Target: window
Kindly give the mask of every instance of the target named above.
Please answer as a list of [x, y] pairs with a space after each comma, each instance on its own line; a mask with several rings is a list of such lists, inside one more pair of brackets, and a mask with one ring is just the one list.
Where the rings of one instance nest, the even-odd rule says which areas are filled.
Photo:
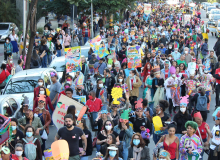
[[50, 79], [49, 76], [50, 78], [49, 73], [45, 73], [44, 76], [45, 87], [47, 88], [48, 85], [51, 85]]
[[2, 114], [7, 117], [12, 117], [18, 108], [18, 106], [16, 102], [13, 98], [10, 98], [10, 99], [4, 102], [3, 105], [3, 113]]

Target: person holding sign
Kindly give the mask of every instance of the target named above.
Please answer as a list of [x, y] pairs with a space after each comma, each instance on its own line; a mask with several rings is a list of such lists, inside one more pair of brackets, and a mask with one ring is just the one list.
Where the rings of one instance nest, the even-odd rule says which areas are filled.
[[[57, 134], [55, 137], [55, 141], [60, 140], [58, 139], [63, 139], [67, 141], [69, 145], [69, 151], [70, 155], [69, 156], [69, 160], [80, 160], [80, 156], [84, 155], [86, 153], [87, 147], [87, 141], [86, 137], [81, 128], [74, 126], [73, 123], [74, 122], [72, 114], [68, 114], [64, 116], [65, 126], [59, 129]], [[81, 138], [84, 144], [83, 148], [84, 149], [80, 151], [79, 148], [79, 138]]]

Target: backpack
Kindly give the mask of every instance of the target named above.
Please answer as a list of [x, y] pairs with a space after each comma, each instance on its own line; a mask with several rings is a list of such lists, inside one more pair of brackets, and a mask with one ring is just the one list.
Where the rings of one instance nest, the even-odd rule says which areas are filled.
[[35, 160], [37, 155], [36, 150], [37, 146], [34, 144], [37, 139], [36, 137], [32, 142], [27, 142], [25, 138], [23, 138], [23, 141], [26, 143], [24, 147], [24, 152], [26, 157], [30, 160]]
[[197, 94], [199, 95], [197, 99], [196, 110], [201, 111], [206, 111], [207, 109], [207, 99], [206, 94], [203, 96], [200, 95], [200, 93]]

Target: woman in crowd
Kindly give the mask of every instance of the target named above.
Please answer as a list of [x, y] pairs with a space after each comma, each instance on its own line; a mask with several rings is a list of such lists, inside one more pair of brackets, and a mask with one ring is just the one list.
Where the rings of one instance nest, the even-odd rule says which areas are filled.
[[107, 136], [110, 134], [114, 134], [116, 138], [116, 145], [119, 145], [120, 144], [119, 137], [118, 133], [114, 131], [113, 132], [114, 126], [114, 125], [112, 121], [110, 120], [108, 120], [104, 122], [104, 127], [102, 131], [101, 130], [97, 137], [97, 145], [104, 145], [102, 144], [106, 143], [107, 139]]
[[154, 74], [152, 70], [150, 73], [150, 76], [147, 77], [145, 81], [145, 87], [146, 87], [143, 94], [143, 99], [147, 98], [146, 99], [148, 100], [150, 108], [153, 110], [154, 105], [153, 107], [154, 102], [153, 104], [152, 100], [153, 102], [153, 93], [152, 84], [154, 76]]
[[[147, 77], [149, 76], [152, 69], [152, 67], [150, 63], [148, 62], [147, 62], [144, 67], [143, 72], [142, 71], [141, 75], [143, 78], [143, 82], [145, 82]], [[146, 87], [146, 86], [145, 85], [145, 87]]]
[[169, 152], [168, 151], [162, 150], [161, 152], [160, 150], [159, 156], [159, 160], [172, 160], [170, 158], [171, 156]]
[[18, 38], [17, 34], [16, 34], [14, 29], [12, 29], [12, 32], [9, 37], [11, 39], [11, 43], [13, 47], [13, 53], [17, 53], [18, 55], [19, 48], [18, 50], [18, 45], [17, 41], [18, 43]]
[[11, 72], [13, 68], [15, 68], [13, 61], [13, 58], [11, 57], [9, 58], [8, 58], [7, 62], [6, 67], [9, 73], [12, 74]]
[[139, 97], [139, 88], [140, 86], [141, 88], [142, 82], [138, 76], [135, 75], [137, 75], [137, 71], [135, 70], [130, 70], [129, 75], [129, 76], [126, 80], [126, 84], [128, 85], [129, 95], [130, 102], [134, 109], [134, 104], [136, 100], [137, 102], [137, 98]]
[[15, 118], [18, 119], [19, 119], [25, 116], [26, 112], [28, 111], [29, 105], [29, 100], [27, 96], [25, 96], [22, 103], [21, 102], [21, 107], [19, 111], [16, 113]]
[[[36, 159], [34, 160], [42, 160], [42, 155], [41, 144], [38, 138], [35, 138], [34, 135], [36, 133], [34, 127], [30, 125], [27, 125], [24, 130], [25, 138], [22, 139], [22, 143], [24, 146], [28, 144], [26, 143], [30, 143], [30, 142], [35, 144], [36, 146]], [[31, 158], [28, 158], [33, 156], [31, 155], [26, 155], [25, 153], [25, 158], [26, 156], [29, 160]], [[24, 149], [24, 153], [26, 152]]]
[[41, 137], [42, 141], [41, 150], [42, 148], [42, 154], [45, 149], [45, 144], [47, 137], [49, 134], [49, 126], [51, 122], [51, 117], [49, 112], [46, 108], [46, 95], [43, 95], [42, 93], [38, 99], [38, 104], [37, 108], [34, 109], [34, 114], [36, 114], [40, 119], [43, 126], [42, 130], [40, 131], [40, 135], [45, 134], [47, 134], [47, 136], [45, 135], [46, 137], [43, 136]]
[[14, 160], [29, 160], [27, 158], [22, 156], [24, 151], [23, 144], [19, 143], [17, 143], [14, 148], [15, 152], [15, 154], [12, 154], [11, 158]]
[[51, 100], [49, 96], [47, 96], [46, 92], [46, 88], [44, 87], [40, 87], [39, 90], [40, 88], [38, 96], [35, 98], [34, 103], [35, 101], [33, 109], [34, 111], [36, 107], [37, 109], [38, 104], [39, 104], [38, 100], [41, 95], [44, 95], [45, 97], [46, 102], [45, 100], [46, 103], [45, 108], [47, 110], [49, 110], [48, 107], [49, 105], [49, 108], [53, 111], [54, 111], [53, 104], [52, 106]]
[[104, 160], [121, 160], [123, 159], [119, 157], [119, 153], [118, 148], [114, 145], [112, 145], [108, 147], [106, 152], [106, 156], [105, 156]]
[[[78, 127], [82, 129], [87, 139], [87, 146], [86, 153], [85, 155], [81, 155], [81, 156], [80, 160], [88, 160], [89, 156], [92, 155], [93, 148], [92, 143], [92, 137], [91, 133], [88, 128], [86, 124], [86, 121], [83, 117], [81, 120], [81, 123], [78, 124]], [[79, 142], [80, 151], [83, 150], [83, 143], [81, 138]]]
[[155, 143], [156, 145], [157, 143], [161, 137], [163, 135], [168, 133], [167, 131], [167, 127], [165, 123], [167, 121], [171, 121], [171, 117], [165, 112], [166, 108], [167, 108], [169, 107], [169, 103], [165, 100], [161, 100], [160, 99], [159, 104], [156, 108], [156, 112], [153, 116], [153, 117], [155, 116], [159, 116], [161, 119], [163, 126], [161, 129], [161, 132], [162, 133], [158, 134], [153, 133], [153, 139]]
[[73, 120], [74, 120], [73, 124], [76, 125], [77, 116], [75, 114], [77, 113], [75, 105], [70, 105], [67, 110], [67, 114], [72, 114], [73, 116]]
[[72, 46], [73, 47], [75, 47], [79, 46], [79, 40], [77, 36], [78, 35], [74, 35], [72, 41], [73, 41]]
[[9, 143], [9, 147], [11, 151], [11, 153], [15, 153], [16, 150], [15, 149], [17, 148], [15, 147], [19, 140], [23, 140], [21, 139], [25, 137], [24, 136], [23, 132], [21, 132], [18, 128], [18, 122], [16, 118], [11, 118], [11, 123], [12, 135], [13, 133], [12, 139]]
[[[114, 128], [114, 131], [118, 133], [119, 134], [119, 138], [120, 144], [119, 151], [122, 152], [122, 157], [123, 159], [127, 159], [128, 157], [128, 147], [130, 146], [130, 142], [133, 134], [133, 131], [130, 125], [129, 124], [129, 110], [124, 110], [126, 111], [122, 112], [118, 125], [117, 124]], [[121, 149], [122, 147], [122, 151]]]
[[100, 153], [104, 156], [105, 158], [105, 156], [107, 152], [106, 152], [108, 147], [111, 145], [116, 145], [116, 138], [114, 134], [109, 134], [107, 137], [106, 144], [105, 142], [102, 146], [101, 144]]
[[117, 83], [119, 83], [120, 84], [122, 89], [123, 89], [123, 94], [128, 93], [129, 93], [128, 87], [126, 83], [125, 82], [123, 74], [119, 73], [118, 74], [117, 79]]
[[205, 122], [203, 120], [202, 116], [200, 112], [196, 112], [195, 114], [194, 112], [193, 118], [194, 116], [194, 121], [197, 123], [198, 127], [197, 132], [196, 130], [196, 135], [200, 138], [200, 142], [201, 141], [203, 145], [204, 144], [203, 148], [204, 147], [202, 152], [201, 155], [202, 158], [199, 160], [203, 160], [203, 156], [205, 148], [208, 149], [209, 145], [209, 142], [211, 138], [209, 134], [207, 133], [210, 133], [209, 125]]
[[195, 151], [199, 153], [197, 154], [201, 154], [202, 150], [202, 147], [201, 142], [199, 137], [195, 134], [198, 127], [197, 123], [193, 121], [187, 121], [185, 125], [185, 128], [187, 128], [187, 133], [184, 135], [182, 137], [180, 141], [179, 152], [180, 150], [181, 156], [181, 160], [188, 159], [188, 154], [192, 154], [194, 150]]
[[[178, 159], [179, 155], [179, 140], [177, 136], [175, 136], [175, 133], [177, 128], [175, 124], [172, 124], [168, 125], [168, 133], [167, 135], [163, 135], [160, 139], [157, 144], [163, 142], [163, 144], [164, 150], [168, 151], [171, 156], [171, 160], [175, 160]], [[154, 156], [154, 160], [156, 160], [155, 154]]]
[[[180, 71], [179, 70], [181, 77], [181, 79], [189, 77], [188, 76], [188, 72], [186, 71], [186, 67], [184, 63], [180, 63], [179, 65]], [[186, 94], [186, 84], [183, 83], [181, 86], [181, 96], [185, 96]]]
[[[42, 87], [46, 88], [46, 95], [49, 96], [50, 94], [49, 90], [45, 87], [44, 86], [44, 80], [41, 78], [38, 79], [38, 83], [37, 87], [34, 88], [34, 96], [33, 100], [35, 100], [38, 96], [40, 92], [40, 87]], [[48, 82], [45, 82], [45, 84], [46, 86]]]
[[5, 38], [4, 49], [4, 60], [7, 61], [9, 56], [12, 56], [13, 48], [13, 44], [12, 46], [11, 39], [8, 37]]
[[10, 75], [10, 74], [6, 68], [6, 64], [2, 63], [1, 67], [0, 80], [0, 87], [2, 90], [5, 86], [7, 82], [7, 80]]
[[145, 147], [145, 143], [140, 133], [137, 133], [133, 134], [130, 145], [131, 145], [128, 149], [128, 159], [139, 160], [150, 160], [150, 156], [149, 149], [146, 145]]
[[[149, 119], [143, 116], [143, 107], [142, 100], [138, 100], [137, 104], [135, 106], [135, 115], [134, 117], [130, 117], [129, 120], [133, 125], [133, 129], [135, 133], [141, 133], [142, 131], [146, 131], [146, 129], [149, 129], [150, 131], [151, 127], [151, 123]], [[145, 140], [146, 147], [147, 145], [148, 147], [149, 141], [150, 140]]]
[[89, 72], [89, 67], [88, 67], [86, 59], [84, 55], [81, 55], [82, 67], [82, 71], [81, 71], [83, 74], [86, 80], [87, 80], [87, 76], [90, 71]]
[[176, 135], [180, 140], [182, 136], [183, 135], [187, 133], [187, 131], [185, 127], [185, 123], [190, 120], [192, 120], [192, 119], [187, 110], [187, 104], [189, 103], [188, 96], [189, 95], [182, 97], [181, 96], [180, 104], [180, 108], [178, 112], [174, 117], [173, 121], [176, 122], [177, 126], [176, 133]]

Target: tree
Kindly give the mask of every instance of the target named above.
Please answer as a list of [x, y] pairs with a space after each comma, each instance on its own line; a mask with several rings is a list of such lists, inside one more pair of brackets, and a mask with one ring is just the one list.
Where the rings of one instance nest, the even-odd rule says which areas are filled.
[[16, 7], [15, 3], [14, 2], [13, 4], [11, 0], [0, 0], [0, 7], [1, 5], [0, 14], [0, 22], [13, 22], [17, 24], [18, 24], [18, 20], [17, 20], [15, 15], [17, 15], [19, 11]]

